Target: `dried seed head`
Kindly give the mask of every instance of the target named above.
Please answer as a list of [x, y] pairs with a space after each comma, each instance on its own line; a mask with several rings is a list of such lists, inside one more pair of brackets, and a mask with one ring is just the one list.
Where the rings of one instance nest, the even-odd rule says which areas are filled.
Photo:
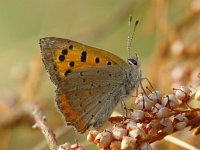
[[156, 136], [157, 134], [160, 129], [160, 121], [157, 119], [153, 120], [150, 120], [152, 121], [148, 124], [146, 126], [147, 131], [149, 135]]
[[163, 93], [159, 91], [153, 91], [152, 93], [147, 96], [155, 103], [159, 102], [163, 96]]
[[154, 104], [152, 101], [150, 101], [148, 97], [144, 95], [140, 94], [140, 96], [139, 94], [135, 101], [136, 107], [136, 109], [138, 109], [146, 111], [152, 110], [151, 109]]
[[178, 130], [181, 130], [185, 128], [186, 127], [188, 122], [188, 118], [184, 116], [186, 115], [181, 114], [177, 114], [179, 115], [176, 115], [174, 119], [174, 125], [175, 123], [174, 127]]
[[127, 129], [125, 129], [121, 127], [113, 127], [113, 130], [112, 131], [114, 139], [118, 140], [122, 140], [123, 136], [126, 136], [128, 133]]
[[72, 150], [71, 145], [71, 144], [67, 142], [61, 145], [59, 145], [58, 150]]
[[124, 136], [122, 140], [121, 147], [121, 149], [128, 149], [126, 150], [131, 149], [129, 150], [133, 149], [136, 149], [136, 140], [133, 138], [128, 136]]
[[141, 144], [139, 148], [141, 150], [153, 150], [150, 144], [146, 142], [145, 142]]
[[170, 108], [176, 108], [180, 105], [174, 94], [168, 94], [170, 95], [163, 96], [161, 102], [162, 105]]
[[85, 150], [84, 147], [78, 144], [73, 144], [72, 146], [71, 144], [71, 149], [76, 150]]
[[157, 119], [158, 117], [159, 119], [162, 118], [166, 118], [170, 115], [169, 114], [168, 108], [164, 107], [162, 107], [162, 109], [161, 107], [155, 115]]
[[177, 89], [173, 89], [175, 90], [175, 96], [180, 100], [184, 102], [186, 102], [190, 100], [190, 95], [191, 91], [190, 88], [182, 86], [181, 87]]
[[96, 139], [95, 138], [99, 132], [96, 130], [93, 130], [89, 131], [89, 132], [87, 136], [87, 140], [88, 142], [92, 142]]
[[144, 139], [146, 136], [146, 134], [144, 130], [137, 126], [135, 126], [135, 128], [133, 130], [129, 131], [129, 136], [133, 138], [138, 139], [139, 138], [140, 139]]
[[174, 119], [177, 121], [183, 121], [187, 123], [188, 123], [188, 118], [183, 114], [179, 114], [177, 115], [176, 115]]
[[178, 100], [176, 98], [174, 94], [170, 94], [168, 95], [169, 99], [169, 106], [172, 108], [176, 108], [180, 105]]
[[158, 103], [157, 102], [151, 111], [151, 113], [155, 115], [159, 110], [159, 108], [160, 110], [163, 106]]
[[137, 127], [137, 123], [133, 120], [129, 120], [126, 125], [126, 129], [129, 131], [134, 129], [135, 127], [136, 125]]
[[96, 142], [98, 147], [101, 148], [103, 148], [108, 147], [113, 140], [113, 137], [111, 132], [105, 130], [105, 131], [102, 132], [96, 136], [95, 141]]
[[113, 150], [120, 150], [121, 146], [121, 142], [119, 141], [113, 141], [110, 145], [110, 149]]
[[160, 123], [162, 125], [162, 129], [161, 129], [163, 133], [167, 134], [171, 134], [172, 133], [174, 129], [172, 121], [168, 118], [165, 118], [161, 120]]
[[187, 125], [187, 123], [185, 122], [178, 122], [173, 126], [178, 130], [183, 130]]
[[100, 140], [102, 136], [102, 132], [101, 132], [97, 134], [95, 138], [94, 143], [98, 145], [100, 142]]
[[136, 109], [136, 111], [135, 109], [132, 113], [131, 111], [131, 118], [132, 116], [134, 120], [135, 118], [136, 122], [138, 120], [142, 120], [145, 116], [144, 115], [144, 111]]
[[148, 130], [148, 134], [152, 136], [156, 136], [158, 134], [159, 130], [159, 128], [152, 128]]
[[160, 121], [156, 119], [155, 120], [151, 120], [151, 121], [148, 125], [147, 123], [147, 128], [159, 128], [160, 124]]

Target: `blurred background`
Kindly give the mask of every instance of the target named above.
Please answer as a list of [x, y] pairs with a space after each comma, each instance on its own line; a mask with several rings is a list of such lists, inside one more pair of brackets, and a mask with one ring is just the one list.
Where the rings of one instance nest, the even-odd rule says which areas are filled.
[[[75, 1], [69, 0], [37, 0], [31, 1], [24, 0], [16, 1], [18, 0], [6, 1], [0, 0], [0, 116], [0, 150], [7, 150], [48, 149], [44, 137], [39, 129], [33, 129], [32, 126], [35, 122], [28, 106], [30, 102], [35, 102], [41, 107], [47, 119], [49, 126], [55, 131], [59, 144], [66, 142], [74, 143], [76, 138], [87, 149], [97, 149], [95, 145], [86, 142], [86, 135], [75, 135], [72, 129], [63, 128], [64, 123], [62, 118], [55, 107], [54, 101], [55, 97], [54, 91], [56, 88], [50, 80], [41, 61], [39, 42], [40, 38], [51, 36], [71, 39], [92, 46], [107, 50], [117, 55], [126, 60], [128, 55], [126, 50], [128, 23], [128, 17], [131, 13], [134, 19], [138, 19], [139, 23], [133, 40], [132, 53], [137, 52], [142, 61], [142, 69], [144, 76], [148, 77], [155, 88], [167, 93], [174, 87], [181, 85], [191, 85], [195, 87], [199, 87], [199, 80], [196, 75], [200, 72], [200, 0], [125, 0], [121, 1], [111, 0], [79, 0]], [[191, 132], [185, 131], [175, 135], [197, 147], [200, 147], [197, 141], [199, 137], [191, 137]], [[164, 141], [155, 143], [155, 149], [182, 149]]]

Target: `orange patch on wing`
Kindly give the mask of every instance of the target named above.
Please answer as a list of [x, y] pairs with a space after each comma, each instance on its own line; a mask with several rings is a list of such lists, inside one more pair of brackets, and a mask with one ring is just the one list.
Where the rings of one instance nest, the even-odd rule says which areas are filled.
[[66, 122], [71, 122], [69, 123], [75, 122], [75, 126], [79, 132], [85, 133], [84, 132], [88, 129], [84, 127], [84, 123], [83, 122], [80, 118], [81, 118], [81, 114], [78, 113], [74, 111], [74, 110], [68, 102], [66, 95], [65, 95], [61, 93], [59, 97], [59, 102], [60, 100], [59, 106], [60, 104], [59, 108], [61, 108], [64, 116], [65, 116]]
[[[65, 71], [69, 69], [73, 72], [73, 71], [85, 68], [88, 68], [96, 66], [106, 66], [108, 62], [110, 62], [115, 63], [112, 60], [106, 57], [104, 56], [106, 55], [99, 53], [101, 54], [97, 54], [94, 52], [89, 50], [79, 50], [81, 49], [68, 50], [68, 54], [67, 55], [63, 55], [66, 58], [62, 61], [59, 60], [59, 56], [62, 55], [62, 50], [63, 49], [58, 49], [54, 51], [53, 59], [55, 63], [55, 67], [56, 67], [59, 74], [61, 78], [64, 78], [65, 76]], [[84, 51], [87, 53], [86, 60], [87, 61], [83, 62], [81, 60], [81, 53]], [[71, 68], [69, 64], [71, 61], [75, 62], [74, 63], [74, 66], [72, 67]], [[98, 56], [99, 61], [97, 64], [95, 60], [97, 58]]]
[[60, 105], [62, 105], [59, 107], [63, 108], [62, 112], [63, 111], [68, 115], [69, 115], [67, 119], [69, 120], [66, 120], [70, 122], [74, 120], [80, 119], [80, 114], [76, 113], [73, 109], [68, 102], [68, 101], [65, 95], [63, 94], [62, 93], [59, 97], [60, 101]]

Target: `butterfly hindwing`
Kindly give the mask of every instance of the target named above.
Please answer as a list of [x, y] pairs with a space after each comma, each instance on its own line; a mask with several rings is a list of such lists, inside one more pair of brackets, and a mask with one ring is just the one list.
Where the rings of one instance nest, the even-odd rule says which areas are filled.
[[[57, 91], [57, 105], [59, 109], [62, 113], [66, 121], [71, 123], [70, 124], [76, 127], [79, 132], [84, 132], [90, 125], [94, 128], [99, 128], [108, 118], [112, 112], [113, 108], [120, 99], [119, 95], [125, 94], [122, 88], [120, 88], [123, 83], [125, 76], [124, 72], [120, 70], [118, 66], [116, 66], [111, 69], [108, 67], [94, 67], [90, 69], [83, 69], [79, 71], [75, 71], [69, 74], [68, 78], [65, 78], [61, 84], [59, 84]], [[108, 75], [112, 73], [112, 76]]]

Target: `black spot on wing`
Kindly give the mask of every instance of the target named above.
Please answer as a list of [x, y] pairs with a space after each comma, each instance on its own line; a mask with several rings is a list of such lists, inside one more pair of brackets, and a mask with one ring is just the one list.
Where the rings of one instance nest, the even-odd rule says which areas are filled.
[[96, 63], [99, 63], [100, 61], [99, 57], [96, 57], [95, 60]]
[[85, 51], [84, 50], [81, 54], [81, 62], [86, 62], [87, 56], [87, 52]]
[[107, 65], [111, 65], [112, 64], [110, 60], [109, 62], [108, 60]]
[[62, 62], [65, 60], [65, 56], [64, 55], [60, 55], [58, 59]]
[[71, 70], [69, 69], [65, 71], [65, 76], [67, 76], [70, 72], [71, 74]]
[[70, 45], [69, 48], [71, 51], [73, 49], [73, 45]]
[[74, 67], [75, 63], [74, 61], [71, 61], [69, 64], [70, 67]]
[[63, 49], [62, 52], [63, 55], [67, 55], [68, 54], [68, 50], [67, 49]]

